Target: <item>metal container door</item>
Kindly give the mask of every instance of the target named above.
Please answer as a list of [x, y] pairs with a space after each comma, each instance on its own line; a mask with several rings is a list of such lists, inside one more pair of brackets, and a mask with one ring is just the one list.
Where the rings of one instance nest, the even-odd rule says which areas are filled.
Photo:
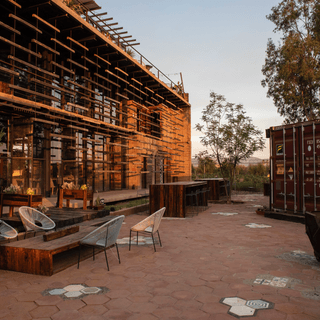
[[298, 145], [297, 136], [297, 130], [294, 126], [290, 128], [283, 128], [280, 130], [276, 130], [272, 132], [272, 152], [271, 157], [272, 161], [271, 168], [272, 168], [271, 175], [272, 195], [271, 202], [272, 208], [286, 211], [289, 210], [297, 213], [299, 201], [299, 189], [296, 187], [299, 180], [298, 173], [298, 167], [299, 163], [297, 157], [296, 157]]
[[302, 127], [302, 152], [301, 156], [302, 160], [302, 180], [303, 182], [301, 187], [303, 191], [303, 214], [307, 211], [317, 211], [320, 206], [320, 128], [319, 124], [314, 123]]

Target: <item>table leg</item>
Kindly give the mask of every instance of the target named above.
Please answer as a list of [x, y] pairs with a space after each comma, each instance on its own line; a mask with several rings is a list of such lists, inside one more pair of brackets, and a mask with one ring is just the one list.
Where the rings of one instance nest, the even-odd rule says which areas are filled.
[[87, 192], [88, 191], [84, 192], [83, 203], [83, 210], [87, 210]]

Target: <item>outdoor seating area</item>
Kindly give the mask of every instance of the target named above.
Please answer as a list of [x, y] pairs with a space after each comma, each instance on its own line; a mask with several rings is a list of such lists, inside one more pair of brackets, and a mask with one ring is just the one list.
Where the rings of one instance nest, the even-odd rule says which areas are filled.
[[146, 233], [150, 235], [151, 235], [154, 248], [155, 253], [156, 252], [155, 241], [154, 237], [157, 233], [160, 246], [162, 246], [159, 232], [159, 228], [161, 220], [165, 212], [166, 208], [164, 207], [154, 213], [137, 224], [130, 228], [129, 249], [130, 251], [131, 247], [131, 238], [132, 232], [136, 232], [137, 236], [136, 238], [137, 244], [137, 246], [139, 241], [138, 236], [139, 232], [142, 233]]
[[[34, 259], [38, 256], [43, 262], [38, 265], [47, 270], [52, 269], [52, 275], [43, 277], [36, 274], [23, 275], [26, 270], [15, 272], [1, 269], [0, 276], [4, 306], [3, 313], [7, 319], [22, 317], [27, 314], [31, 319], [42, 318], [63, 319], [74, 317], [85, 319], [90, 314], [99, 319], [168, 319], [173, 317], [177, 319], [231, 319], [254, 316], [258, 319], [295, 319], [318, 320], [320, 282], [318, 278], [320, 267], [313, 254], [313, 250], [303, 224], [267, 218], [256, 214], [256, 208], [267, 204], [269, 199], [261, 194], [246, 194], [234, 195], [234, 200], [242, 199], [236, 204], [211, 204], [196, 216], [184, 218], [161, 217], [161, 247], [154, 249], [152, 241], [145, 242], [139, 234], [138, 245], [134, 238], [129, 252], [129, 231], [151, 216], [134, 213], [125, 217], [117, 236], [118, 256], [116, 246], [107, 250], [108, 271], [104, 249], [106, 242], [102, 241], [102, 247], [96, 249], [94, 262], [92, 246], [83, 246], [81, 250], [80, 267], [77, 267], [80, 241], [116, 217], [111, 216], [85, 221], [79, 224], [79, 231], [60, 238], [44, 242], [41, 235], [10, 243], [0, 248], [16, 247], [13, 251], [0, 252], [0, 257], [4, 256], [18, 266], [30, 267], [30, 261], [12, 259], [23, 250], [22, 258], [27, 254]], [[43, 253], [52, 256], [52, 266], [45, 263], [44, 256], [39, 256], [40, 248], [48, 247]], [[24, 242], [28, 248], [21, 249]], [[69, 237], [68, 243], [62, 244]]]
[[31, 230], [36, 231], [47, 231], [51, 230], [55, 228], [55, 222], [48, 217], [48, 216], [33, 208], [23, 206], [19, 208], [19, 215], [24, 226], [26, 231], [27, 232]]
[[119, 262], [120, 264], [120, 257], [117, 244], [117, 239], [123, 222], [125, 217], [121, 215], [105, 223], [90, 233], [80, 240], [79, 244], [79, 248], [78, 267], [79, 268], [80, 261], [81, 255], [81, 246], [91, 246], [93, 249], [93, 260], [95, 260], [95, 250], [94, 252], [95, 247], [102, 248], [104, 249], [105, 257], [108, 270], [109, 272], [109, 267], [106, 250], [112, 248], [114, 245], [116, 248]]

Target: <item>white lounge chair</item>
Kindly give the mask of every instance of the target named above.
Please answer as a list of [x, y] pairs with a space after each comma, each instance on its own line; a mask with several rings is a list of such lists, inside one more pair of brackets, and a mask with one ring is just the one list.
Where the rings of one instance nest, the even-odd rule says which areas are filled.
[[2, 220], [0, 220], [0, 240], [1, 238], [8, 239], [12, 239], [16, 238], [18, 234], [16, 230], [12, 227], [6, 223]]
[[95, 247], [103, 248], [104, 250], [108, 271], [109, 271], [109, 266], [107, 257], [106, 250], [114, 246], [116, 246], [118, 256], [119, 264], [121, 263], [118, 248], [116, 241], [122, 225], [125, 216], [121, 215], [107, 222], [90, 233], [80, 240], [79, 250], [78, 263], [78, 268], [79, 268], [81, 252], [81, 248], [83, 245], [88, 246], [93, 246], [93, 260], [95, 260], [95, 250], [94, 252]]
[[162, 208], [143, 220], [137, 224], [130, 228], [129, 247], [129, 251], [131, 248], [131, 236], [132, 232], [137, 232], [137, 246], [138, 244], [138, 233], [146, 233], [150, 235], [151, 235], [153, 241], [154, 251], [156, 251], [155, 243], [154, 238], [154, 234], [157, 233], [158, 235], [159, 242], [160, 246], [162, 246], [160, 237], [159, 230], [160, 223], [166, 209], [166, 207]]
[[54, 221], [52, 220], [47, 216], [41, 212], [35, 209], [30, 207], [23, 206], [19, 208], [19, 214], [22, 222], [26, 231], [27, 232], [31, 230], [36, 231], [48, 231], [54, 229], [56, 225]]

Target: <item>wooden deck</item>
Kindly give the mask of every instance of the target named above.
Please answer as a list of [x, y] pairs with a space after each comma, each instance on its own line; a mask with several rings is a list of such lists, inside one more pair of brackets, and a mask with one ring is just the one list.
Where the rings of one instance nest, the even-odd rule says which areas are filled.
[[[78, 259], [78, 254], [79, 240], [103, 223], [113, 218], [113, 216], [109, 216], [93, 221], [88, 221], [80, 225], [79, 232], [73, 233], [60, 238], [49, 241], [44, 241], [43, 235], [41, 235], [21, 241], [17, 241], [6, 244], [0, 246], [0, 269], [48, 276], [65, 269], [77, 263]], [[92, 255], [92, 249], [88, 248], [81, 251], [81, 260], [85, 259]]]
[[83, 221], [90, 220], [103, 217], [107, 215], [107, 212], [102, 210], [96, 210], [90, 209], [84, 210], [81, 208], [69, 208], [63, 207], [65, 208], [50, 207], [48, 212], [46, 213], [51, 216], [50, 217], [56, 224], [57, 228], [61, 228], [67, 226], [83, 222]]

